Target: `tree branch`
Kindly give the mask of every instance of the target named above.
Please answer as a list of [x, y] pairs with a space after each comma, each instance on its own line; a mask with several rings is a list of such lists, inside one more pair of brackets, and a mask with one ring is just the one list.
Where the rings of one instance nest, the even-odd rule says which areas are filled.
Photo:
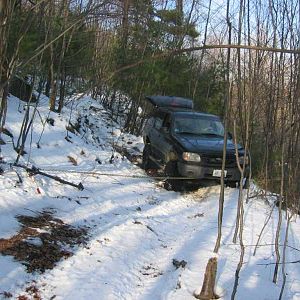
[[75, 187], [80, 190], [83, 190], [84, 188], [82, 184], [83, 183], [76, 184], [67, 181], [57, 176], [54, 176], [41, 171], [37, 168], [33, 166], [31, 167], [29, 167], [16, 163], [13, 165], [16, 167], [18, 167], [26, 170], [28, 174], [32, 176], [37, 175], [41, 175], [50, 178], [63, 184], [66, 184]]
[[181, 49], [177, 49], [160, 53], [152, 56], [151, 58], [142, 59], [134, 63], [122, 67], [113, 72], [109, 78], [110, 79], [116, 74], [118, 73], [137, 66], [140, 65], [149, 60], [153, 60], [174, 55], [185, 53], [188, 53], [196, 51], [214, 49], [240, 49], [271, 52], [279, 53], [300, 54], [300, 49], [296, 50], [297, 49], [289, 49], [279, 48], [260, 46], [242, 45], [226, 44], [222, 44], [220, 45], [207, 45], [195, 47], [185, 48]]

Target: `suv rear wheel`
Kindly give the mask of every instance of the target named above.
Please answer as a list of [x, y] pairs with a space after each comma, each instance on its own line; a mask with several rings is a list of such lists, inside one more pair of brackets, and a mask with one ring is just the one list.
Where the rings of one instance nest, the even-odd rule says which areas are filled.
[[148, 143], [149, 144], [145, 144], [143, 151], [142, 162], [142, 168], [146, 171], [150, 169], [152, 169], [156, 168], [156, 167], [155, 163], [151, 160], [150, 156], [152, 152], [151, 147], [152, 146]]
[[[227, 182], [226, 185], [232, 188], [238, 188], [240, 185], [240, 181], [230, 181], [232, 182]], [[244, 178], [243, 183], [243, 189], [249, 189], [250, 184], [249, 177], [245, 177], [247, 178]]]

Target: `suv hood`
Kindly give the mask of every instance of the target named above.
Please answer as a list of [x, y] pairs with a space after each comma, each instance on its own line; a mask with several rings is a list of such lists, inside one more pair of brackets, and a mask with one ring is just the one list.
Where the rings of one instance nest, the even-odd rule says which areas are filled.
[[[209, 137], [193, 135], [185, 134], [174, 134], [174, 137], [179, 144], [188, 152], [201, 153], [199, 154], [219, 155], [223, 153], [224, 139], [219, 137]], [[235, 147], [233, 141], [229, 139], [227, 142], [227, 154], [235, 155]], [[243, 148], [238, 144], [239, 153], [244, 153]]]

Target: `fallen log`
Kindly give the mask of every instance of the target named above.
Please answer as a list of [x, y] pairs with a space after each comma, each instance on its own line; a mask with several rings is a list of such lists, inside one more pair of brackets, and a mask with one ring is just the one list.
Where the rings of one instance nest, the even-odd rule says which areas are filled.
[[73, 183], [65, 180], [57, 176], [51, 175], [39, 170], [39, 169], [34, 166], [30, 167], [24, 165], [18, 164], [20, 163], [15, 163], [13, 166], [21, 168], [26, 170], [26, 172], [30, 175], [28, 176], [41, 175], [59, 182], [63, 184], [69, 185], [75, 187], [80, 190], [83, 190], [84, 188], [84, 187], [81, 182], [78, 184]]

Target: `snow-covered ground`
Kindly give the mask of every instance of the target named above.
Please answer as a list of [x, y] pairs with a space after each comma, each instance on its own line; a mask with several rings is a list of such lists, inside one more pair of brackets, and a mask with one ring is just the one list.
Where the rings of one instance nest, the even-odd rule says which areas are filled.
[[[46, 99], [41, 102], [33, 129], [29, 134], [25, 155], [19, 162], [23, 164], [29, 162], [42, 170], [77, 184], [81, 182], [84, 187], [83, 191], [42, 176], [29, 176], [24, 170], [11, 167], [8, 163], [0, 165], [6, 172], [0, 176], [0, 239], [7, 239], [16, 234], [20, 227], [15, 215], [30, 215], [51, 208], [56, 217], [73, 226], [86, 226], [90, 227], [88, 244], [73, 248], [74, 255], [59, 262], [56, 267], [43, 273], [27, 273], [24, 265], [11, 257], [0, 255], [0, 298], [26, 296], [21, 299], [33, 299], [34, 295], [28, 287], [33, 285], [42, 299], [195, 299], [193, 294], [201, 290], [206, 265], [209, 258], [216, 256], [218, 260], [216, 292], [223, 299], [230, 299], [240, 252], [239, 245], [232, 242], [235, 225], [238, 190], [230, 188], [225, 189], [225, 199], [222, 242], [218, 255], [213, 253], [217, 232], [219, 186], [204, 187], [195, 192], [181, 193], [166, 191], [158, 181], [147, 177], [141, 169], [113, 150], [112, 145], [126, 146], [138, 154], [142, 147], [142, 138], [122, 134], [122, 130], [110, 120], [101, 106], [87, 96], [73, 105], [72, 124], [80, 117], [82, 126], [79, 134], [68, 133], [68, 140], [65, 139], [71, 108], [65, 108], [62, 114], [52, 113], [48, 116], [54, 119], [54, 126], [46, 122], [39, 149], [36, 144], [43, 129], [41, 118], [44, 122], [48, 114]], [[269, 223], [264, 232], [257, 253], [253, 256], [254, 247], [261, 229], [271, 210], [271, 206], [259, 197], [251, 197], [245, 208], [244, 242], [246, 249], [236, 299], [278, 299], [282, 282], [282, 275], [280, 270], [278, 284], [272, 283], [275, 259], [274, 240], [277, 222], [277, 208], [273, 213]], [[294, 218], [289, 229], [289, 237], [286, 262], [299, 262], [286, 264], [287, 280], [283, 299], [300, 299], [300, 229], [299, 218]], [[19, 101], [11, 96], [6, 127], [13, 133], [16, 142], [24, 112], [18, 112]], [[8, 136], [2, 135], [7, 144], [1, 147], [5, 163], [14, 162], [16, 156]], [[174, 259], [186, 262], [186, 266], [177, 268], [173, 263]], [[15, 169], [24, 180], [20, 184]], [[281, 234], [285, 233], [285, 220]]]

